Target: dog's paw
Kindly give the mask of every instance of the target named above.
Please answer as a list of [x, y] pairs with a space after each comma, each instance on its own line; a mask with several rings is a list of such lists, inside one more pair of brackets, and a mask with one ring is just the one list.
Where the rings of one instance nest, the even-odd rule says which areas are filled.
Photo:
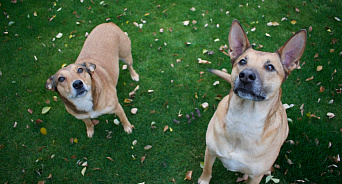
[[199, 178], [197, 183], [200, 184], [209, 184], [209, 181], [203, 180], [200, 178]]
[[132, 132], [132, 126], [130, 125], [126, 126], [124, 126], [124, 131], [129, 134], [133, 133]]
[[90, 138], [92, 138], [94, 134], [94, 130], [87, 130], [87, 136]]
[[133, 76], [132, 74], [131, 76], [133, 80], [138, 82], [139, 80], [139, 76], [136, 72]]

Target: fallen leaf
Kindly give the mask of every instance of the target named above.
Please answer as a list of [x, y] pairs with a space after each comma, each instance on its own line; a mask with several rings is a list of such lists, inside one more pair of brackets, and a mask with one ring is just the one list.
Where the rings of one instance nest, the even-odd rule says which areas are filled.
[[317, 67], [317, 71], [321, 71], [323, 68], [324, 67], [320, 65], [318, 66]]
[[110, 157], [105, 157], [108, 159], [113, 162], [114, 160]]
[[314, 77], [313, 76], [311, 77], [306, 79], [306, 81], [309, 81], [313, 79]]
[[42, 127], [40, 130], [41, 134], [46, 135], [47, 135], [47, 131], [46, 128]]
[[219, 81], [216, 81], [212, 84], [215, 86], [219, 84]]
[[17, 126], [17, 122], [15, 122], [13, 127], [16, 128]]
[[136, 114], [138, 110], [137, 108], [132, 108], [131, 111], [132, 114]]
[[206, 60], [202, 60], [201, 58], [198, 58], [198, 63], [203, 64], [211, 64], [211, 62]]
[[48, 111], [52, 108], [50, 107], [44, 107], [42, 110], [42, 114], [46, 114], [48, 112], [50, 112]]
[[52, 174], [48, 174], [50, 175], [46, 178], [48, 179], [52, 179]]
[[200, 162], [200, 166], [203, 170], [204, 166], [204, 162]]
[[318, 58], [319, 56], [317, 52], [314, 57], [314, 58]]
[[267, 23], [267, 26], [279, 26], [280, 24], [276, 22], [271, 22]]
[[74, 143], [78, 144], [76, 143], [78, 143], [78, 139], [76, 138], [74, 138]]
[[132, 143], [133, 147], [134, 146], [137, 144], [137, 140], [134, 140]]
[[85, 175], [86, 167], [84, 167], [81, 172], [82, 175], [84, 176]]
[[133, 102], [133, 100], [126, 98], [124, 101], [124, 103], [129, 103]]
[[209, 104], [206, 102], [205, 102], [201, 104], [202, 108], [205, 109], [209, 107]]
[[294, 107], [294, 104], [289, 104], [291, 105], [285, 104], [283, 104], [283, 106], [286, 110], [287, 109]]
[[115, 125], [119, 125], [120, 123], [118, 119], [114, 119], [114, 123]]
[[265, 34], [267, 37], [271, 37], [271, 35], [267, 33]]
[[333, 17], [335, 18], [335, 20], [340, 21], [342, 20], [337, 17]]
[[142, 157], [141, 158], [141, 163], [143, 163], [146, 158], [146, 154]]
[[188, 26], [190, 22], [189, 20], [185, 20], [187, 21], [183, 21], [183, 25]]
[[31, 115], [33, 112], [33, 110], [32, 109], [28, 109], [28, 111]]
[[196, 10], [193, 6], [190, 10], [191, 11], [195, 11]]
[[164, 128], [164, 132], [168, 130], [169, 128], [167, 124]]
[[152, 146], [150, 145], [146, 145], [144, 148], [144, 150], [148, 150], [152, 148]]
[[313, 29], [312, 26], [309, 26], [308, 32], [309, 31], [310, 33]]
[[334, 53], [336, 51], [334, 49], [330, 49], [329, 51], [330, 53]]
[[299, 13], [300, 10], [299, 10], [296, 6], [295, 11]]
[[321, 93], [325, 91], [325, 88], [322, 86], [320, 86], [320, 88], [319, 92], [321, 92]]
[[192, 178], [192, 173], [193, 171], [192, 170], [187, 172], [184, 180], [189, 180], [189, 182]]
[[330, 112], [328, 112], [327, 115], [329, 118], [330, 119], [334, 118], [335, 116], [335, 114]]
[[295, 25], [297, 23], [296, 20], [292, 20], [291, 23], [291, 24]]
[[96, 125], [100, 123], [100, 121], [96, 119], [93, 119], [92, 122], [93, 125]]
[[62, 33], [58, 33], [56, 36], [56, 38], [60, 38], [64, 35]]

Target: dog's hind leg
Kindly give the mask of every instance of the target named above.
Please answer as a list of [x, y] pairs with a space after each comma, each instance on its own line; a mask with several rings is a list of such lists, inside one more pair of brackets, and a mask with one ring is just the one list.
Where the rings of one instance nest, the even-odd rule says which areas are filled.
[[216, 157], [211, 154], [207, 146], [206, 148], [205, 155], [204, 166], [203, 171], [201, 176], [198, 180], [198, 184], [209, 184], [209, 182], [212, 176], [212, 168], [215, 161]]
[[139, 81], [139, 76], [134, 69], [132, 65], [133, 65], [133, 61], [131, 53], [131, 46], [129, 41], [129, 44], [121, 45], [120, 47], [119, 58], [123, 61], [128, 65], [128, 67], [131, 77], [134, 81]]
[[87, 132], [87, 136], [91, 138], [94, 134], [94, 126], [90, 119], [88, 117], [87, 119], [83, 119], [81, 120], [85, 123]]

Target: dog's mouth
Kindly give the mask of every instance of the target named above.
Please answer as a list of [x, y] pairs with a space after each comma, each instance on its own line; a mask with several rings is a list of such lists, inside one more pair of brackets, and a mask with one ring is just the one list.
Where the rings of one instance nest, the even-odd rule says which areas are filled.
[[75, 99], [76, 98], [77, 98], [85, 96], [88, 91], [85, 89], [83, 88], [76, 91]]
[[254, 91], [246, 89], [247, 88], [235, 88], [234, 91], [235, 94], [244, 99], [249, 100], [258, 101], [262, 101], [266, 99], [266, 97], [264, 95], [260, 94], [256, 94]]

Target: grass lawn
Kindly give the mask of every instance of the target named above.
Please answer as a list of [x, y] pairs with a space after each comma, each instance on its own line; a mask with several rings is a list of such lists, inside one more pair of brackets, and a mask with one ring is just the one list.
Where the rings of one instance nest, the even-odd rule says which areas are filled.
[[[341, 181], [341, 163], [339, 159], [342, 149], [341, 68], [342, 36], [342, 4], [339, 0], [319, 1], [314, 0], [300, 1], [295, 0], [283, 1], [258, 0], [248, 1], [206, 1], [186, 0], [173, 2], [144, 0], [134, 1], [110, 1], [86, 0], [82, 3], [78, 0], [39, 1], [33, 0], [10, 1], [0, 1], [1, 15], [0, 32], [0, 123], [0, 183], [36, 183], [42, 181], [52, 183], [196, 183], [202, 171], [200, 164], [204, 159], [206, 127], [219, 101], [217, 97], [228, 95], [231, 86], [219, 78], [207, 72], [208, 68], [231, 70], [230, 58], [218, 50], [223, 45], [228, 44], [228, 32], [232, 21], [237, 18], [248, 33], [249, 42], [255, 43], [256, 50], [273, 52], [286, 42], [293, 33], [301, 29], [308, 29], [307, 45], [300, 64], [301, 68], [293, 72], [282, 86], [283, 90], [282, 102], [295, 105], [287, 111], [290, 130], [287, 141], [283, 146], [276, 162], [278, 166], [272, 174], [276, 178], [280, 179], [280, 183], [336, 183]], [[94, 138], [87, 137], [84, 123], [67, 113], [61, 99], [53, 100], [57, 93], [45, 90], [45, 81], [64, 64], [73, 63], [79, 54], [88, 33], [97, 25], [105, 22], [113, 22], [129, 35], [132, 43], [132, 52], [135, 69], [140, 76], [140, 82], [132, 82], [128, 70], [121, 70], [118, 85], [118, 96], [130, 122], [136, 127], [130, 135], [125, 133], [121, 124], [117, 126], [113, 122], [115, 115], [104, 115], [98, 118], [100, 122], [95, 128]], [[227, 171], [219, 160], [215, 160], [212, 183], [235, 183], [240, 174]], [[195, 111], [199, 107], [202, 116], [188, 123], [185, 115]], [[124, 101], [138, 84], [140, 88], [132, 103], [126, 105]], [[187, 171], [192, 171], [192, 181], [184, 180]], [[198, 58], [210, 61], [212, 64], [198, 64]], [[209, 109], [205, 110], [199, 106], [205, 102], [209, 102]], [[43, 107], [52, 107], [48, 113], [42, 114]], [[137, 115], [130, 114], [131, 108], [138, 108]], [[266, 26], [270, 22], [278, 22], [280, 26]], [[39, 133], [42, 127], [46, 128], [47, 135]], [[337, 116], [330, 119], [326, 113], [332, 113]], [[86, 162], [88, 166], [79, 166], [78, 162]], [[144, 150], [145, 145], [151, 145], [152, 149]], [[220, 81], [219, 85], [213, 86], [214, 81]], [[141, 28], [135, 26], [134, 22], [141, 24]], [[64, 35], [60, 38], [55, 37], [60, 33]], [[189, 21], [189, 25], [184, 25], [183, 21]], [[181, 121], [176, 125], [174, 119]], [[184, 114], [180, 119], [177, 114]], [[81, 172], [85, 167], [84, 177]], [[151, 94], [147, 90], [155, 90]], [[210, 52], [204, 53], [204, 48]], [[37, 124], [38, 119], [43, 121]], [[170, 127], [164, 132], [166, 126]]]

